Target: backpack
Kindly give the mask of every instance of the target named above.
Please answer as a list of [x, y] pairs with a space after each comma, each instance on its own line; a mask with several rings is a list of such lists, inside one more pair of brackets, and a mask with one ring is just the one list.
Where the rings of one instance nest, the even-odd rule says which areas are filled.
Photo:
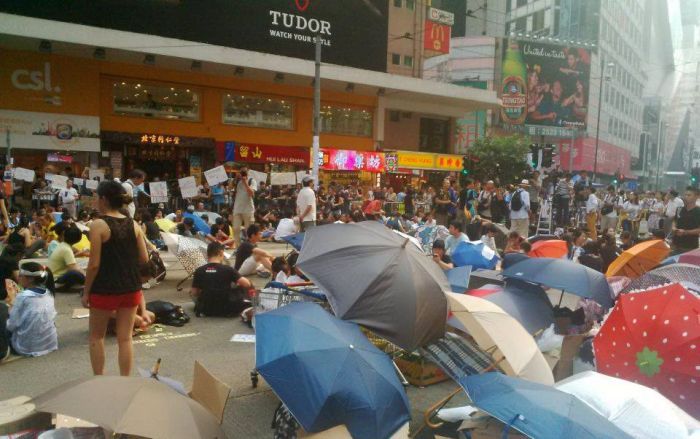
[[169, 302], [157, 300], [146, 303], [146, 309], [155, 314], [155, 323], [179, 327], [183, 326], [190, 321], [190, 317], [186, 314], [181, 306], [177, 306]]
[[523, 204], [521, 196], [522, 192], [522, 189], [519, 189], [514, 192], [511, 199], [510, 204], [511, 211], [518, 211], [522, 209], [523, 208]]

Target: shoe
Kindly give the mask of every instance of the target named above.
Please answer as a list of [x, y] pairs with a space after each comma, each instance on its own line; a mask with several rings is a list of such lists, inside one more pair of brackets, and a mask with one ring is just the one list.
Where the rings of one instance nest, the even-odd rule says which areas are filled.
[[257, 275], [262, 278], [269, 278], [271, 277], [271, 273], [269, 271], [263, 270], [257, 270]]
[[143, 290], [147, 290], [151, 288], [151, 286], [150, 282], [145, 282], [147, 283], [142, 284], [142, 288]]

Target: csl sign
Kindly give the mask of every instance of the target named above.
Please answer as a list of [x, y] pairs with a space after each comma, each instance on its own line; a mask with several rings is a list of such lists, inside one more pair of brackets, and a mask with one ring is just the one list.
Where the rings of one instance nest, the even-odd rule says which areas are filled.
[[11, 82], [14, 87], [21, 90], [32, 90], [36, 91], [43, 90], [50, 92], [60, 93], [61, 89], [60, 86], [52, 86], [51, 79], [51, 64], [45, 61], [43, 70], [39, 70], [17, 69], [12, 72], [11, 77]]

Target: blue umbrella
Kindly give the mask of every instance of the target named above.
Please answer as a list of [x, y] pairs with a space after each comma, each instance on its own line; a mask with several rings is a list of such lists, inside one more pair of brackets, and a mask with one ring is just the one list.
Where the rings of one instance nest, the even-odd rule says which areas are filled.
[[501, 266], [502, 269], [505, 269], [517, 263], [529, 258], [529, 256], [523, 253], [508, 253], [504, 255]]
[[183, 218], [192, 218], [196, 231], [201, 232], [205, 234], [210, 234], [211, 230], [210, 226], [200, 217], [191, 213], [187, 212], [183, 214]]
[[298, 251], [302, 251], [301, 250], [303, 244], [305, 232], [301, 232], [296, 234], [283, 237], [282, 238], [285, 242], [289, 243], [292, 247]]
[[458, 267], [445, 271], [447, 278], [453, 292], [461, 293], [467, 290], [468, 288], [469, 279], [471, 274], [471, 266], [464, 266]]
[[473, 269], [481, 268], [488, 269], [494, 269], [499, 259], [497, 254], [483, 243], [479, 241], [474, 242], [460, 242], [451, 255], [451, 257], [456, 267], [457, 266], [471, 265]]
[[604, 275], [583, 265], [565, 259], [543, 258], [531, 258], [520, 262], [504, 270], [502, 274], [504, 277], [517, 279], [562, 290], [579, 296], [593, 299], [605, 308], [610, 308], [613, 303], [610, 287]]
[[323, 310], [319, 305], [308, 302], [297, 302], [256, 316], [256, 367], [281, 400], [307, 432], [319, 432], [344, 423], [354, 438], [388, 438], [409, 420], [409, 402], [389, 357], [372, 345], [356, 324], [340, 320]]
[[460, 386], [464, 389], [475, 406], [506, 424], [504, 431], [504, 438], [508, 429], [513, 428], [530, 437], [539, 439], [582, 438], [602, 439], [607, 438], [622, 439], [631, 437], [593, 409], [575, 396], [545, 385], [511, 377], [495, 372], [485, 374], [466, 376], [459, 380]]

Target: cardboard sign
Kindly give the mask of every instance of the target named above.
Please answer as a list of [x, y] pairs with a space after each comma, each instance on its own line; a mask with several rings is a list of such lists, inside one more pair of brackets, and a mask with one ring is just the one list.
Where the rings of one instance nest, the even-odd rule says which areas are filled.
[[28, 169], [17, 167], [18, 168], [14, 168], [14, 178], [18, 180], [22, 180], [28, 182], [33, 182], [35, 177], [35, 171]]
[[149, 182], [149, 188], [150, 194], [152, 198], [157, 197], [163, 197], [168, 198], [168, 190], [166, 182]]
[[267, 182], [268, 174], [261, 172], [253, 170], [249, 170], [248, 172], [249, 176], [259, 183], [265, 183]]
[[196, 197], [198, 194], [198, 190], [197, 183], [194, 176], [190, 176], [183, 178], [179, 179], [178, 182], [182, 198], [186, 199]]
[[224, 166], [219, 166], [212, 169], [205, 171], [204, 174], [207, 181], [210, 186], [214, 186], [218, 184], [223, 183], [228, 181], [228, 177], [225, 170]]
[[271, 185], [296, 185], [296, 174], [293, 172], [284, 172], [280, 173], [271, 173]]

